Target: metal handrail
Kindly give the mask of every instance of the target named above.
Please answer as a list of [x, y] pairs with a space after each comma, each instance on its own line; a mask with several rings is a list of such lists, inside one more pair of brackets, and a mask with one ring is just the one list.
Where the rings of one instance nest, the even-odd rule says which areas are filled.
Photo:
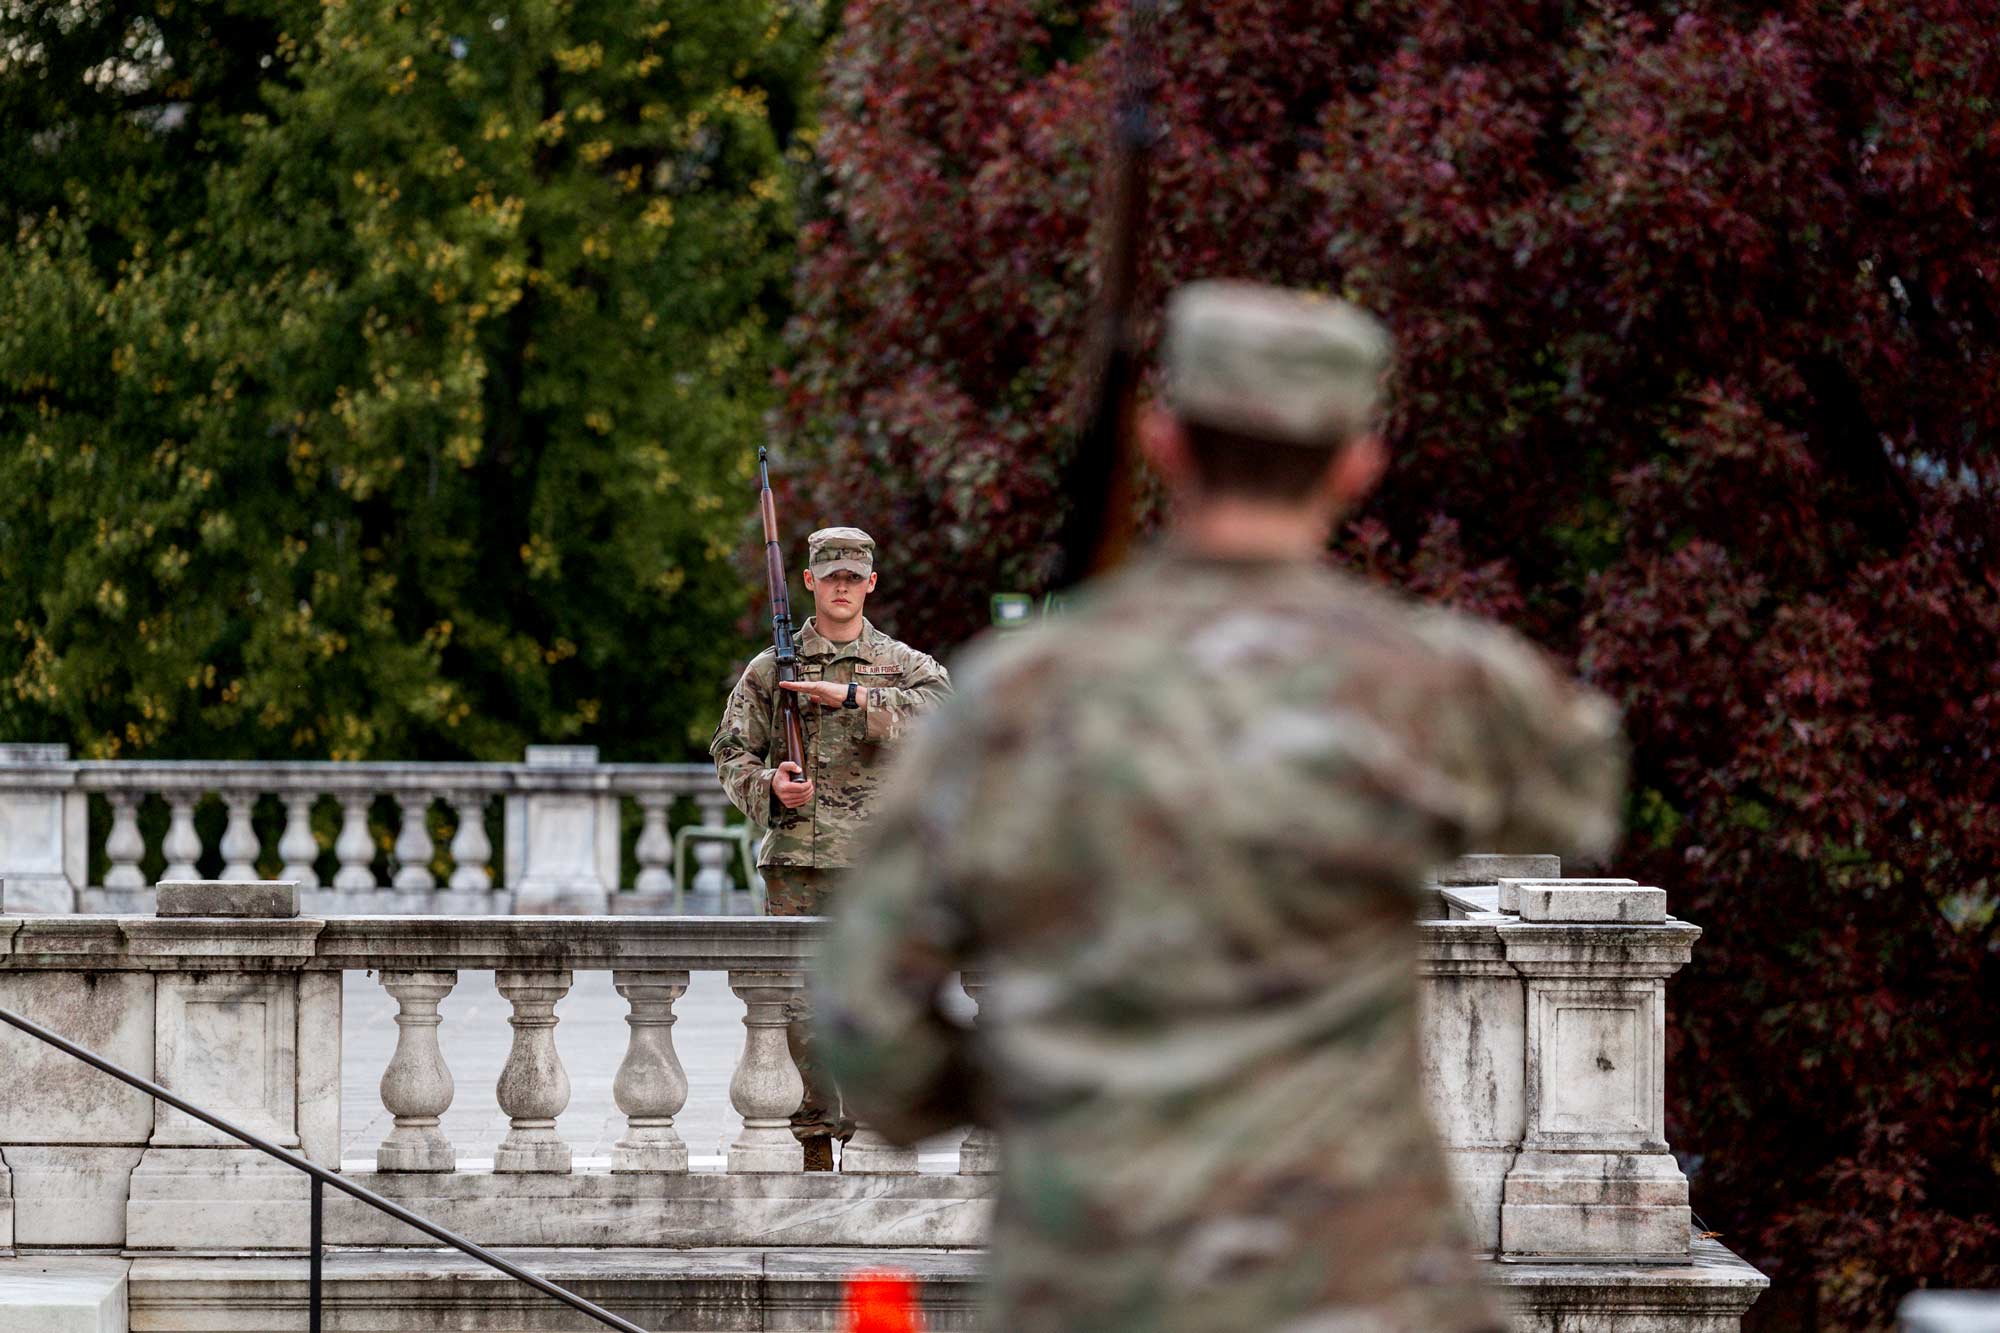
[[311, 1177], [311, 1259], [309, 1271], [310, 1333], [319, 1333], [321, 1320], [321, 1185], [329, 1185], [412, 1227], [622, 1333], [650, 1333], [641, 1327], [380, 1195], [189, 1102], [165, 1088], [128, 1071], [101, 1056], [5, 1008], [0, 1008], [0, 1020], [179, 1110]]

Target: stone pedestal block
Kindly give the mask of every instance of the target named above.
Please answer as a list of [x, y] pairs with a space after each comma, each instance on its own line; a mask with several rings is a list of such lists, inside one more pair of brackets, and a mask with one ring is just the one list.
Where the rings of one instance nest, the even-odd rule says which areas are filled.
[[[1685, 1259], [1691, 1222], [1685, 1179], [1668, 1151], [1664, 1130], [1665, 979], [1685, 963], [1699, 931], [1678, 921], [1646, 926], [1521, 923], [1498, 926], [1508, 965], [1521, 976], [1526, 994], [1525, 1124], [1520, 1156], [1506, 1175], [1501, 1210], [1501, 1254], [1514, 1258], [1667, 1261]], [[1654, 891], [1634, 886], [1588, 885], [1623, 898], [1608, 909], [1630, 913], [1649, 909]], [[1542, 887], [1523, 883], [1523, 894]]]
[[[155, 1080], [201, 1108], [284, 1148], [324, 1157], [338, 1138], [338, 1122], [326, 1114], [329, 1093], [337, 1106], [337, 1054], [326, 1084], [327, 1031], [339, 1022], [337, 978], [301, 977], [323, 921], [251, 915], [285, 907], [271, 884], [187, 884], [178, 905], [201, 916], [127, 922], [124, 928], [131, 954], [156, 960], [153, 1057]], [[125, 1224], [127, 1249], [229, 1252], [303, 1248], [308, 1240], [308, 1178], [178, 1109], [161, 1104], [154, 1115], [151, 1137], [132, 1177]], [[301, 1080], [301, 1051], [313, 1054], [315, 1069]], [[314, 1134], [313, 1145], [304, 1143], [302, 1128]], [[311, 1103], [302, 1114], [302, 1088]], [[294, 894], [296, 885], [274, 886]]]
[[141, 1146], [91, 1145], [16, 1145], [5, 1148], [6, 1161], [13, 1177], [13, 1229], [15, 1246], [41, 1249], [116, 1248], [124, 1246], [131, 1174], [145, 1151]]
[[75, 772], [66, 744], [0, 744], [0, 887], [0, 910], [23, 915], [62, 914], [76, 911], [76, 895], [87, 879], [87, 798], [74, 788]]
[[1587, 1257], [1597, 1262], [1678, 1258], [1687, 1254], [1690, 1218], [1688, 1184], [1674, 1159], [1667, 1152], [1574, 1152], [1524, 1151], [1505, 1176], [1501, 1215], [1505, 1253], [1514, 1257]]
[[[513, 887], [513, 910], [520, 914], [602, 915], [608, 912], [619, 874], [619, 806], [594, 772], [599, 756], [595, 746], [530, 746], [525, 759], [529, 767], [546, 770], [549, 778], [543, 789], [507, 798], [505, 805], [508, 881]], [[565, 770], [576, 770], [571, 782]]]
[[269, 1250], [302, 1250], [309, 1244], [309, 1178], [251, 1148], [206, 1147], [149, 1148], [131, 1178], [131, 1193], [126, 1214], [126, 1252], [236, 1253]]
[[15, 1245], [14, 1226], [14, 1209], [11, 1168], [7, 1162], [4, 1152], [0, 1152], [0, 1257], [11, 1255]]
[[918, 1169], [918, 1152], [914, 1146], [904, 1147], [892, 1143], [878, 1131], [864, 1123], [858, 1126], [851, 1139], [841, 1148], [840, 1169], [843, 1173], [881, 1175], [914, 1175]]

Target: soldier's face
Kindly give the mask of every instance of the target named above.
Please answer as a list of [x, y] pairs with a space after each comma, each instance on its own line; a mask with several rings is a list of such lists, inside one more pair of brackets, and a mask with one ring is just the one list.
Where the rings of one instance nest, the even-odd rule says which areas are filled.
[[823, 579], [816, 579], [809, 570], [804, 573], [805, 584], [814, 597], [816, 618], [823, 624], [844, 625], [862, 616], [866, 597], [875, 588], [877, 577], [873, 571], [864, 578], [849, 571], [836, 570]]

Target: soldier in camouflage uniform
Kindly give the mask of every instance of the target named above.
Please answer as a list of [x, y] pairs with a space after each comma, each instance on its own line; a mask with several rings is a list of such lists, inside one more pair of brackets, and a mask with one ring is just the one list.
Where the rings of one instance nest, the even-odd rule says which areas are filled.
[[[1415, 911], [1428, 871], [1467, 850], [1603, 853], [1616, 834], [1623, 761], [1613, 711], [1503, 629], [1367, 588], [1322, 563], [1333, 525], [1374, 483], [1386, 455], [1372, 429], [1388, 343], [1376, 322], [1351, 306], [1243, 284], [1196, 284], [1169, 306], [1166, 404], [1144, 413], [1141, 439], [1175, 506], [1161, 549], [1085, 589], [1070, 615], [981, 646], [959, 672], [959, 689], [900, 760], [816, 972], [822, 1055], [868, 1123], [905, 1142], [975, 1118], [1001, 1129], [1003, 1170], [992, 1250], [994, 1333], [1460, 1333], [1501, 1328], [1457, 1223], [1446, 1164], [1420, 1095]], [[976, 1033], [940, 1014], [938, 987], [960, 969], [986, 979]]]
[[[877, 630], [863, 615], [866, 598], [876, 587], [875, 544], [868, 534], [854, 527], [832, 527], [810, 534], [805, 582], [816, 609], [796, 633], [800, 680], [786, 685], [801, 696], [807, 767], [779, 761], [782, 734], [774, 726], [775, 650], [767, 649], [751, 661], [732, 693], [709, 749], [729, 798], [763, 834], [757, 861], [767, 889], [767, 911], [775, 915], [820, 915], [836, 874], [849, 864], [854, 838], [871, 813], [886, 758], [911, 720], [933, 708], [950, 690], [948, 674], [938, 662]], [[802, 995], [791, 1010], [790, 1045], [808, 1086], [792, 1127], [804, 1146], [808, 1170], [831, 1169], [831, 1139], [849, 1137], [853, 1120], [842, 1113], [838, 1091], [820, 1075], [810, 1046], [808, 1000]]]

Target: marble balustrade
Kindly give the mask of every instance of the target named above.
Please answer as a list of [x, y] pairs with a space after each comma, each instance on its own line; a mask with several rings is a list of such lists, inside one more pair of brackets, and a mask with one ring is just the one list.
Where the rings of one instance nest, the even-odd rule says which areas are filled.
[[[720, 896], [729, 884], [730, 848], [717, 840], [694, 841], [690, 884], [677, 884], [672, 852], [675, 827], [724, 828], [735, 817], [709, 766], [702, 764], [602, 764], [593, 746], [535, 746], [521, 764], [174, 761], [74, 762], [64, 746], [0, 745], [0, 869], [15, 910], [117, 912], [150, 910], [154, 880], [193, 880], [207, 870], [225, 880], [276, 879], [299, 884], [307, 910], [323, 913], [662, 912], [682, 907], [681, 891]], [[197, 814], [219, 805], [219, 834], [204, 840]], [[157, 801], [165, 815], [142, 820], [142, 811]]]
[[[803, 984], [819, 920], [751, 917], [195, 917], [76, 915], [0, 918], [0, 1000], [320, 1162], [340, 1163], [341, 974], [366, 970], [396, 1001], [397, 1044], [378, 1085], [392, 1121], [364, 1183], [482, 1242], [496, 1244], [809, 1244], [953, 1246], [978, 1244], [994, 1166], [990, 1149], [970, 1144], [962, 1161], [918, 1163], [914, 1151], [863, 1144], [836, 1176], [808, 1175], [788, 1120], [804, 1088], [785, 1041], [785, 1006]], [[0, 1087], [0, 1195], [21, 1244], [189, 1251], [295, 1248], [304, 1242], [304, 1181], [177, 1113], [158, 1111], [56, 1053], [0, 1030], [0, 1053], [27, 1076]], [[744, 1042], [728, 1091], [742, 1124], [722, 1161], [694, 1160], [674, 1125], [689, 1089], [674, 1043], [675, 1002], [702, 970], [723, 973], [743, 1005]], [[629, 1007], [625, 1048], [592, 1052], [609, 1073], [625, 1127], [607, 1161], [576, 1162], [556, 1127], [570, 1099], [571, 1074], [557, 1045], [558, 1006], [580, 971], [607, 971]], [[465, 971], [491, 971], [510, 1009], [511, 1049], [493, 1091], [509, 1129], [489, 1162], [462, 1160], [440, 1122], [458, 1094], [450, 1064], [455, 1034], [438, 1009]], [[332, 1244], [413, 1245], [423, 1238], [337, 1194], [328, 1200], [328, 1238]], [[217, 902], [250, 886], [162, 884], [162, 902]]]
[[[975, 1131], [950, 1158], [901, 1150], [863, 1129], [848, 1143], [839, 1173], [808, 1173], [786, 1123], [803, 1090], [784, 1038], [785, 1005], [803, 983], [822, 924], [818, 919], [708, 916], [299, 916], [290, 885], [162, 884], [158, 915], [0, 915], [0, 1001], [316, 1160], [341, 1167], [342, 977], [366, 971], [396, 1003], [397, 1042], [378, 1084], [391, 1123], [368, 1161], [343, 1164], [362, 1183], [484, 1244], [673, 1252], [701, 1247], [874, 1247], [932, 1254], [981, 1244], [1002, 1145]], [[1517, 1329], [1730, 1331], [1765, 1282], [1712, 1240], [1691, 1237], [1687, 1184], [1663, 1136], [1665, 987], [1700, 932], [1666, 914], [1661, 890], [1614, 879], [1562, 879], [1554, 857], [1469, 857], [1444, 871], [1419, 913], [1421, 1037], [1428, 1105], [1448, 1150], [1473, 1239], [1515, 1301]], [[86, 1250], [169, 1258], [299, 1251], [307, 1241], [306, 1185], [293, 1173], [9, 1030], [0, 1036], [0, 1251]], [[743, 1041], [728, 1092], [741, 1124], [721, 1157], [692, 1157], [675, 1124], [690, 1087], [674, 1045], [675, 1006], [699, 971], [721, 973], [742, 1005]], [[491, 1160], [463, 1158], [442, 1124], [455, 1098], [454, 1028], [438, 1007], [468, 971], [494, 973], [512, 1043], [493, 1094], [509, 1125]], [[622, 1047], [591, 1051], [592, 1068], [569, 1070], [556, 1043], [562, 996], [584, 971], [606, 972], [628, 1007]], [[557, 1130], [573, 1079], [612, 1072], [613, 1097], [625, 1122], [607, 1158], [576, 1160]], [[430, 1242], [344, 1196], [331, 1195], [325, 1224], [329, 1244], [389, 1251]], [[976, 973], [963, 979], [971, 1003], [990, 998]]]

